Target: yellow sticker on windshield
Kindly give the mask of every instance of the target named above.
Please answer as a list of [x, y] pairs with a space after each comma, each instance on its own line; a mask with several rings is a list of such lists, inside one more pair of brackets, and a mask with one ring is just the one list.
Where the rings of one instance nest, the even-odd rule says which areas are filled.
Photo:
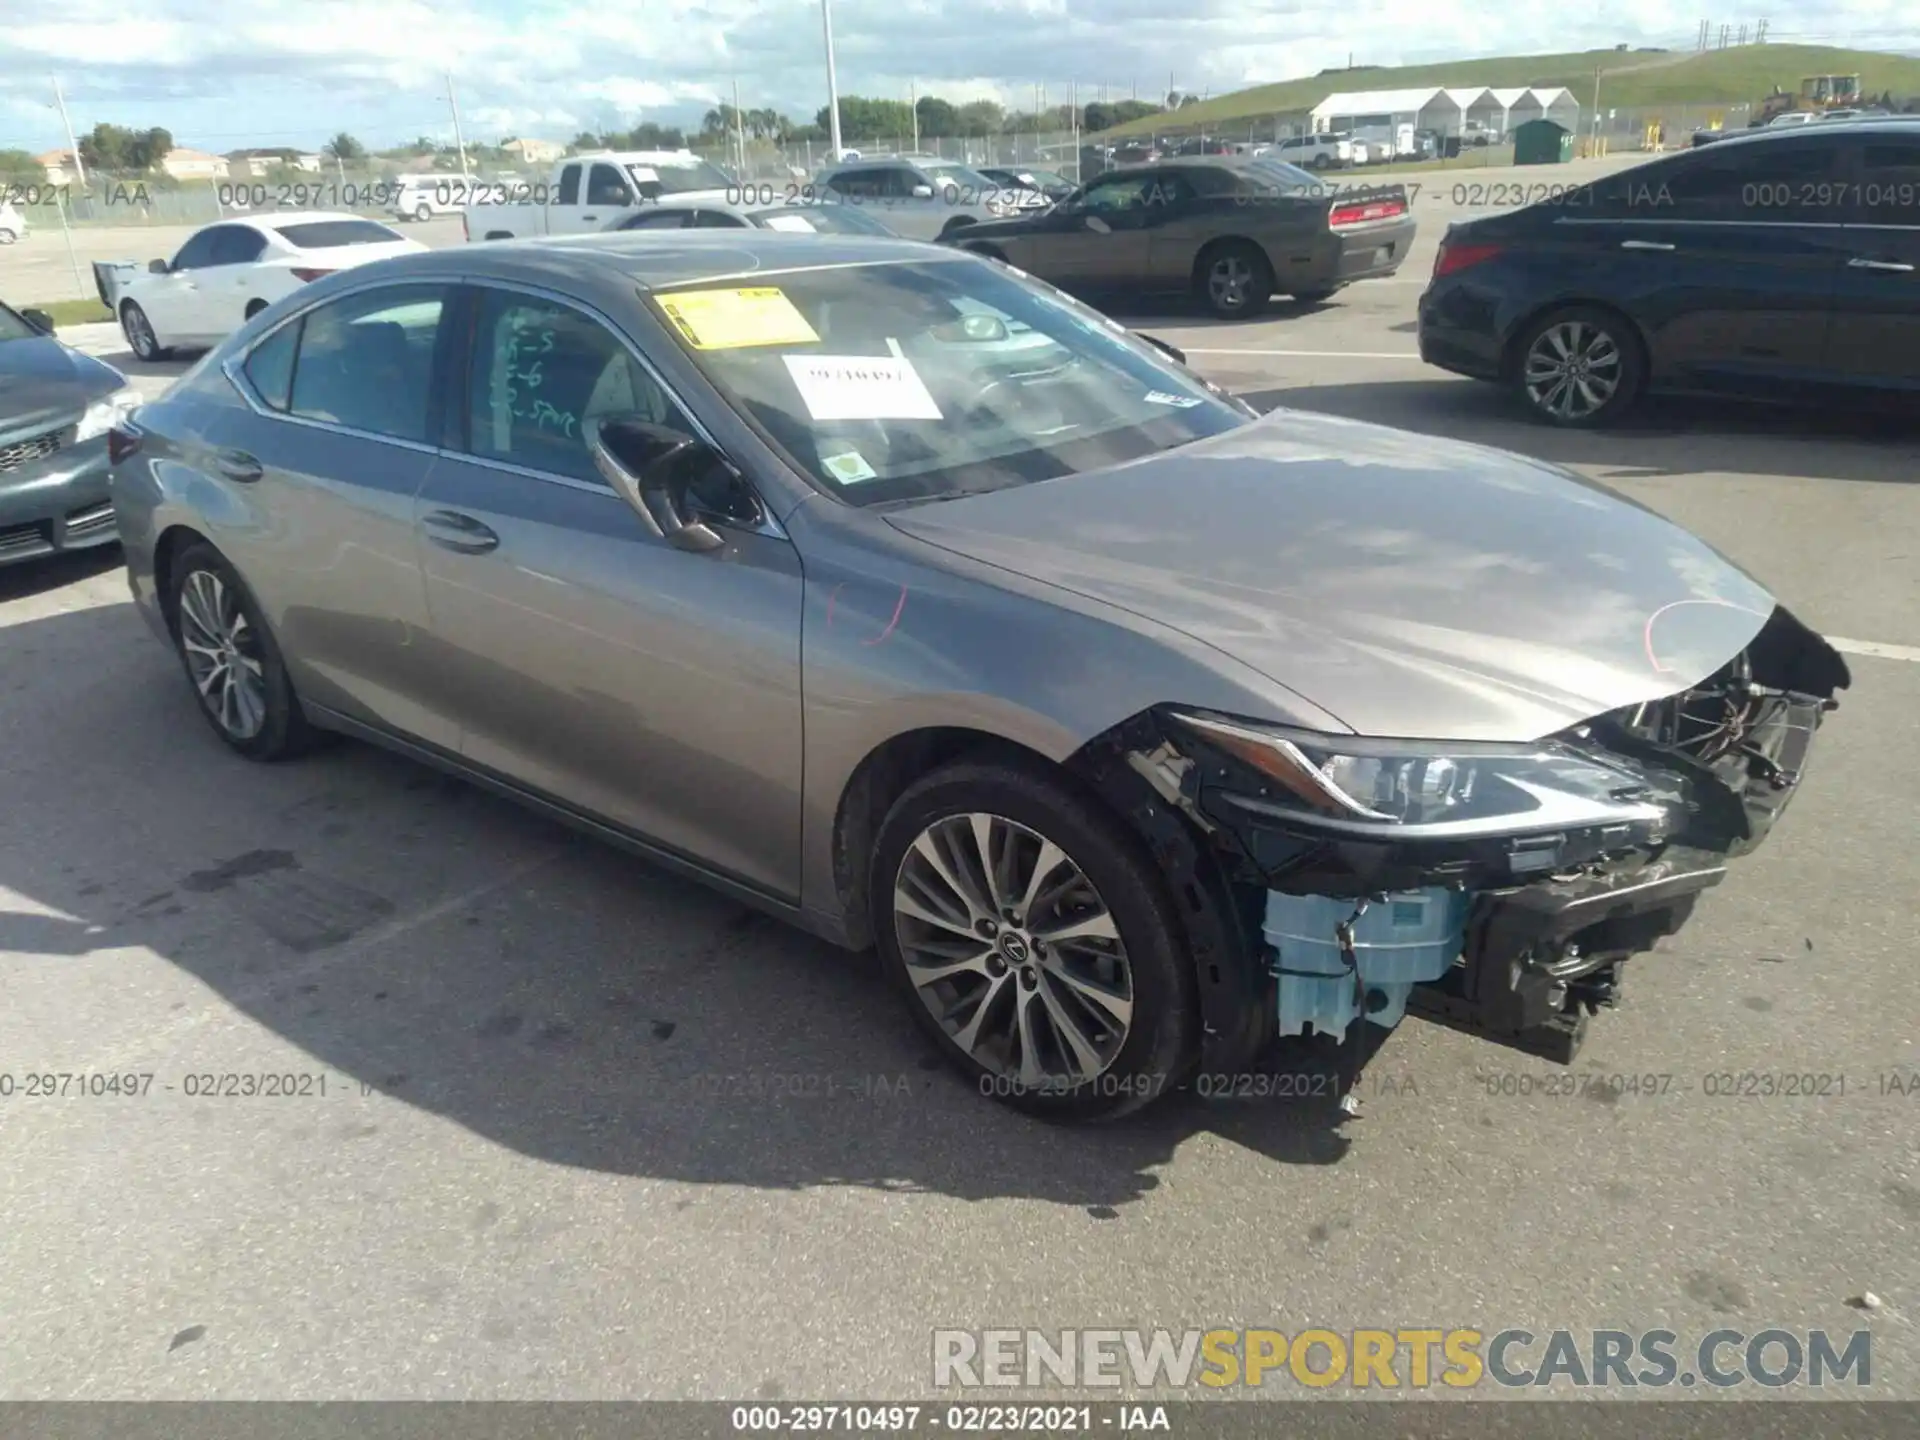
[[657, 297], [662, 310], [687, 341], [697, 349], [710, 350], [817, 343], [820, 338], [782, 290], [776, 287], [682, 291]]

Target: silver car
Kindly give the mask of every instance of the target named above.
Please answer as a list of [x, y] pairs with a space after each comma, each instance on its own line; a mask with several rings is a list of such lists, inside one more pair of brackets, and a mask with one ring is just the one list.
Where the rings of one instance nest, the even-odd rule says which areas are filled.
[[1065, 1119], [1120, 1113], [1197, 1077], [1234, 1072], [1277, 1036], [1336, 1036], [1351, 1056], [1410, 1008], [1518, 1045], [1570, 1048], [1631, 957], [1677, 926], [1794, 795], [1815, 731], [1849, 676], [1841, 658], [1751, 579], [1685, 530], [1552, 466], [1498, 452], [1300, 412], [1257, 415], [1152, 344], [1007, 267], [950, 249], [873, 237], [690, 231], [678, 238], [612, 235], [434, 251], [327, 277], [255, 319], [116, 433], [114, 491], [133, 595], [227, 745], [255, 761], [292, 756], [324, 730], [360, 737], [486, 785], [848, 947], [873, 947], [929, 1037], [983, 1093]]
[[831, 201], [841, 201], [871, 209], [891, 231], [911, 239], [936, 240], [974, 223], [1011, 218], [1052, 204], [1045, 196], [1019, 187], [1004, 186], [966, 166], [934, 156], [907, 155], [845, 162], [822, 169], [812, 192]]

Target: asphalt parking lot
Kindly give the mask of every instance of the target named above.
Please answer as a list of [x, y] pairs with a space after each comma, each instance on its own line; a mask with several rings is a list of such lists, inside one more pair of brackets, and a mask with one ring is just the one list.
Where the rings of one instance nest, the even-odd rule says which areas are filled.
[[[136, 620], [112, 555], [0, 572], [0, 996], [0, 1073], [151, 1074], [145, 1095], [0, 1098], [0, 1395], [10, 1398], [735, 1398], [931, 1396], [935, 1327], [1432, 1327], [1873, 1332], [1873, 1397], [1920, 1400], [1920, 980], [1911, 938], [1920, 926], [1920, 771], [1911, 763], [1920, 670], [1920, 427], [1816, 414], [1659, 404], [1617, 434], [1568, 436], [1530, 425], [1495, 391], [1419, 365], [1413, 308], [1453, 201], [1445, 175], [1401, 275], [1239, 326], [1169, 312], [1129, 318], [1259, 405], [1300, 407], [1521, 450], [1567, 464], [1700, 532], [1848, 650], [1855, 677], [1791, 814], [1677, 937], [1630, 967], [1623, 1008], [1597, 1019], [1578, 1071], [1669, 1078], [1658, 1093], [1540, 1093], [1555, 1066], [1411, 1019], [1373, 1060], [1360, 1118], [1340, 1128], [1317, 1101], [1176, 1099], [1114, 1128], [1060, 1132], [977, 1097], [931, 1059], [868, 966], [459, 784], [356, 745], [271, 769], [232, 759], [199, 717], [175, 661]], [[324, 1096], [206, 1099], [195, 1076], [323, 1075]], [[1707, 1075], [1830, 1076], [1818, 1095], [1710, 1095]], [[183, 366], [143, 367], [114, 358], [156, 392]]]

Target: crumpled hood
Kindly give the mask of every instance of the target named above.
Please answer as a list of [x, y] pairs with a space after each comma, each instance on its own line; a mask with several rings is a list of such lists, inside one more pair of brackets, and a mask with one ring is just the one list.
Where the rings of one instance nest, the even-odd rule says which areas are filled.
[[0, 438], [45, 429], [49, 425], [77, 420], [90, 402], [127, 384], [123, 376], [110, 366], [72, 350], [50, 336], [0, 342]]
[[1745, 646], [1775, 607], [1772, 595], [1704, 542], [1646, 509], [1557, 468], [1498, 450], [1283, 409], [1232, 432], [1123, 466], [894, 512], [887, 517], [899, 530], [956, 553], [1094, 598], [1198, 639], [1322, 707], [1361, 734], [1453, 740], [1533, 740], [1619, 707], [1671, 694], [1705, 679]]

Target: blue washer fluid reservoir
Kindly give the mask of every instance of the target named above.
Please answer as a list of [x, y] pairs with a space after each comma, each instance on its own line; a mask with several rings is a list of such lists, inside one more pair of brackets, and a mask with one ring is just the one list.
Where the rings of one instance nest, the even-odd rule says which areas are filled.
[[[1389, 1029], [1401, 1022], [1413, 985], [1441, 978], [1459, 956], [1472, 897], [1463, 891], [1435, 888], [1374, 896], [1352, 925], [1354, 953], [1367, 1006], [1366, 1019]], [[1279, 1032], [1284, 1037], [1314, 1032], [1343, 1040], [1356, 1014], [1355, 983], [1342, 954], [1336, 927], [1352, 918], [1358, 902], [1350, 899], [1268, 892], [1264, 936], [1277, 952]]]

